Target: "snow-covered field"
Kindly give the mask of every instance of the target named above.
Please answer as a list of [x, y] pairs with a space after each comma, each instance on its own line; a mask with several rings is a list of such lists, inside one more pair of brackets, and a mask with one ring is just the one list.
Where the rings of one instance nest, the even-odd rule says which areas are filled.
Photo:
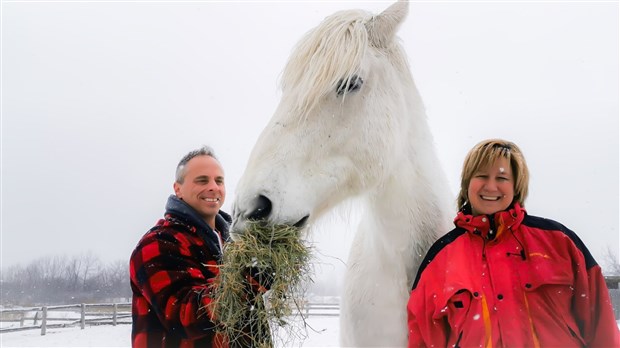
[[[0, 334], [0, 347], [130, 347], [131, 325], [125, 324], [114, 326], [96, 326], [86, 327], [83, 331], [79, 327], [48, 329], [45, 336], [40, 336], [40, 330], [35, 329], [25, 331], [5, 333]], [[339, 317], [326, 317], [314, 316], [306, 319], [307, 328], [291, 339], [287, 346], [294, 347], [338, 347]], [[304, 340], [303, 336], [307, 336]]]
[[[0, 334], [0, 347], [130, 347], [131, 325], [126, 324], [115, 326], [98, 326], [86, 327], [83, 331], [79, 327], [56, 329], [49, 329], [44, 337], [40, 335], [40, 330], [32, 330]], [[288, 347], [338, 347], [339, 317], [309, 317], [306, 321], [308, 327], [305, 331], [306, 338], [297, 337], [287, 344]], [[620, 328], [620, 321], [617, 322]]]

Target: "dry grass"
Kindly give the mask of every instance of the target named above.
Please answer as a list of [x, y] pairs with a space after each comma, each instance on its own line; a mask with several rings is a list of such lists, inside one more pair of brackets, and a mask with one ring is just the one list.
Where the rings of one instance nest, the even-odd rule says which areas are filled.
[[[276, 325], [284, 328], [278, 332], [292, 332], [297, 329], [287, 319], [296, 313], [305, 292], [304, 288], [310, 281], [310, 264], [311, 250], [302, 239], [299, 228], [284, 225], [268, 226], [254, 222], [249, 224], [247, 230], [235, 241], [226, 246], [223, 263], [220, 267], [220, 272], [213, 301], [213, 312], [222, 325], [221, 329], [227, 334], [234, 346], [234, 342], [255, 347], [273, 347], [273, 341], [271, 334]], [[248, 274], [260, 284], [269, 287], [269, 291], [265, 294], [257, 290], [257, 286], [251, 286]]]

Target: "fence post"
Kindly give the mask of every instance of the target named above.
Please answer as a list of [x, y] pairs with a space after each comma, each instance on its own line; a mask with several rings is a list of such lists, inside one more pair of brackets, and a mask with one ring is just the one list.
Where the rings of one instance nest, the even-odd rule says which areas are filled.
[[45, 335], [46, 333], [47, 312], [47, 306], [43, 306], [42, 309], [42, 316], [41, 331], [41, 335]]
[[21, 312], [20, 325], [20, 327], [23, 327], [26, 314], [26, 312]]
[[81, 329], [84, 329], [85, 327], [85, 307], [86, 307], [84, 303], [82, 303], [81, 306], [81, 316], [80, 325]]
[[112, 321], [113, 326], [116, 326], [117, 324], [117, 305], [115, 302], [113, 305], [113, 323]]
[[608, 289], [611, 300], [614, 313], [616, 320], [620, 320], [620, 289]]
[[37, 324], [39, 312], [40, 311], [36, 310], [35, 313], [33, 320], [33, 325], [35, 325], [36, 327]]

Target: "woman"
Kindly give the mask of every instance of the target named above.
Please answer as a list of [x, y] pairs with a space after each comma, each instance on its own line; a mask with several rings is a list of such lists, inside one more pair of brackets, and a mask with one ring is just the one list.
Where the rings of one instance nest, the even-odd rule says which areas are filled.
[[577, 235], [561, 224], [552, 220], [528, 215], [523, 207], [528, 191], [529, 172], [523, 155], [515, 143], [493, 138], [477, 144], [466, 157], [463, 168], [458, 203], [460, 209], [454, 221], [456, 227], [435, 243], [428, 252], [418, 272], [408, 305], [409, 347], [620, 347], [620, 337], [609, 295], [600, 267]]

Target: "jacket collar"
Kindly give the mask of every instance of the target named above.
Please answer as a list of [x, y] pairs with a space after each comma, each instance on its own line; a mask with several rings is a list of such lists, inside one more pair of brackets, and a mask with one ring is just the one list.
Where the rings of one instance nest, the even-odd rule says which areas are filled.
[[[170, 195], [166, 204], [166, 215], [172, 215], [189, 225], [194, 226], [199, 230], [211, 232], [211, 228], [194, 209], [185, 202], [174, 195]], [[229, 227], [232, 220], [230, 215], [220, 210], [216, 218], [216, 228], [221, 234], [223, 240], [227, 241], [229, 238]]]
[[526, 214], [525, 209], [521, 207], [519, 203], [515, 202], [509, 209], [490, 215], [481, 215], [475, 216], [471, 213], [471, 209], [469, 205], [465, 207], [459, 212], [454, 220], [455, 225], [464, 229], [471, 233], [479, 234], [486, 238], [491, 239], [495, 238], [495, 232], [509, 229], [516, 230], [523, 220]]

